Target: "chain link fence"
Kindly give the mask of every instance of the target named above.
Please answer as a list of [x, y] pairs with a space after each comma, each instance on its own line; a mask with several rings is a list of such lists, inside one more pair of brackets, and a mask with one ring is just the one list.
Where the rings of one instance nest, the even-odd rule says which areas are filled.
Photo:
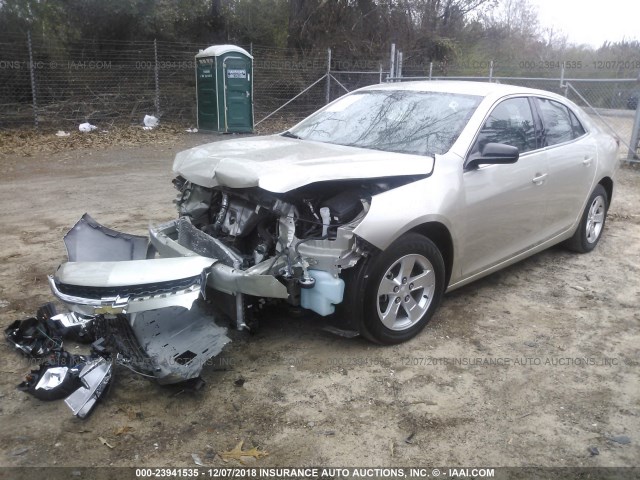
[[[86, 121], [98, 124], [140, 124], [145, 114], [154, 114], [164, 121], [193, 126], [196, 119], [195, 53], [209, 45], [146, 41], [133, 42], [101, 41], [82, 42], [64, 46], [49, 42], [45, 37], [16, 36], [13, 42], [0, 44], [0, 128], [32, 126], [66, 129]], [[319, 107], [351, 90], [385, 80], [390, 71], [382, 69], [390, 61], [373, 53], [369, 58], [355, 57], [352, 53], [321, 50], [301, 51], [240, 44], [254, 56], [254, 103], [255, 117], [260, 130], [272, 130], [283, 124], [290, 124], [307, 116]], [[268, 116], [288, 102], [286, 107], [272, 116]]]
[[[372, 52], [368, 55], [356, 54], [348, 50], [313, 50], [302, 52], [294, 50], [250, 45], [240, 45], [254, 55], [254, 107], [257, 132], [261, 133], [284, 130], [335, 98], [360, 87], [388, 81], [451, 79], [499, 82], [547, 90], [564, 95], [587, 109], [597, 122], [620, 138], [626, 148], [623, 154], [633, 157], [638, 147], [640, 83], [636, 80], [640, 67], [640, 61], [547, 61], [527, 60], [499, 63], [487, 59], [451, 62], [429, 62], [422, 50], [401, 52], [393, 47], [389, 52]], [[102, 127], [112, 124], [141, 124], [144, 114], [155, 114], [164, 122], [195, 127], [196, 117], [195, 53], [209, 45], [148, 41], [127, 42], [111, 41], [79, 41], [65, 46], [41, 37], [27, 34], [14, 37], [13, 42], [0, 44], [0, 128], [37, 126], [48, 129], [72, 129], [80, 123], [88, 121]]]
[[251, 46], [251, 51], [254, 57], [254, 113], [257, 128], [259, 132], [283, 130], [310, 114], [326, 103], [326, 83], [323, 82], [329, 60], [329, 52], [325, 50], [314, 50], [306, 52], [298, 52], [293, 50]]
[[[209, 45], [149, 41], [131, 42], [86, 42], [64, 46], [48, 43], [46, 38], [18, 36], [13, 42], [0, 44], [0, 129], [30, 126], [67, 129], [86, 121], [99, 125], [112, 124], [140, 124], [145, 114], [154, 114], [166, 122], [195, 126], [196, 114], [195, 54]], [[305, 52], [240, 44], [254, 55], [254, 107], [256, 120], [262, 119], [327, 73], [328, 53], [325, 49]], [[280, 123], [303, 118], [326, 102], [326, 89], [321, 86], [299, 97], [282, 115], [276, 115], [261, 128], [273, 128]]]

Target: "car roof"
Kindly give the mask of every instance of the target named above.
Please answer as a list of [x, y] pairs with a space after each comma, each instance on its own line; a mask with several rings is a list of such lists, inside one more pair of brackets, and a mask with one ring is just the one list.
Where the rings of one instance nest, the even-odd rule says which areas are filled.
[[474, 81], [442, 80], [422, 81], [418, 81], [396, 82], [386, 83], [364, 87], [359, 91], [374, 90], [426, 91], [465, 94], [485, 97], [492, 96], [501, 96], [515, 94], [540, 95], [557, 97], [557, 95], [547, 91], [528, 88], [505, 84]]

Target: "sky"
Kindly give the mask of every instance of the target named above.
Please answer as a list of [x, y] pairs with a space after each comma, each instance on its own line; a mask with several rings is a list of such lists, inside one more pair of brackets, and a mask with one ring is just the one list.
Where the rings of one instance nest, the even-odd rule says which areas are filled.
[[570, 43], [581, 44], [587, 44], [593, 47], [600, 47], [604, 41], [636, 40], [640, 40], [640, 1], [636, 0], [530, 0], [530, 3], [538, 7], [540, 23], [542, 27], [553, 27], [555, 31], [561, 31], [567, 36]]

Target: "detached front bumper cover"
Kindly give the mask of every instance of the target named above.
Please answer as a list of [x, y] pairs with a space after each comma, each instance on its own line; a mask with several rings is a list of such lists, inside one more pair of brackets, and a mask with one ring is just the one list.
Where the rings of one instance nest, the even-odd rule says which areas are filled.
[[153, 251], [147, 238], [115, 231], [100, 224], [87, 214], [81, 218], [64, 237], [69, 262], [61, 265], [53, 276], [49, 276], [49, 284], [54, 295], [67, 305], [71, 311], [83, 315], [101, 315], [128, 314], [173, 306], [189, 308], [204, 289], [209, 269], [217, 260], [200, 256], [191, 256], [187, 258], [170, 258], [148, 259]]
[[126, 234], [106, 228], [85, 214], [65, 237], [70, 261], [61, 265], [48, 280], [53, 294], [71, 310], [72, 320], [94, 318], [93, 325], [98, 337], [103, 337], [111, 355], [121, 355], [124, 364], [136, 372], [154, 377], [161, 383], [175, 383], [198, 377], [207, 360], [218, 354], [229, 340], [225, 329], [216, 325], [210, 312], [198, 300], [203, 297], [212, 266], [217, 265], [218, 259], [194, 254], [164, 258], [147, 259], [147, 252], [152, 251], [146, 238]]
[[61, 265], [53, 276], [49, 276], [49, 284], [54, 295], [68, 306], [70, 310], [83, 315], [100, 315], [129, 314], [173, 306], [190, 308], [194, 301], [203, 293], [209, 268], [216, 260], [202, 257], [175, 258], [113, 262], [90, 262], [68, 263]]
[[[102, 226], [86, 213], [64, 237], [69, 259], [48, 279], [53, 294], [69, 308], [69, 312], [57, 314], [52, 303], [40, 308], [36, 317], [14, 322], [5, 331], [6, 339], [19, 351], [34, 358], [45, 359], [38, 369], [30, 372], [19, 388], [43, 400], [64, 399], [76, 416], [83, 418], [90, 412], [111, 382], [115, 365], [121, 365], [142, 375], [154, 378], [161, 384], [178, 383], [198, 378], [202, 369], [209, 359], [218, 354], [229, 341], [225, 328], [216, 325], [211, 310], [202, 300], [212, 267], [218, 263], [217, 259], [194, 254], [154, 259], [148, 258], [153, 250], [146, 237], [125, 234]], [[91, 356], [72, 355], [62, 349], [62, 338], [79, 341], [94, 340]]]

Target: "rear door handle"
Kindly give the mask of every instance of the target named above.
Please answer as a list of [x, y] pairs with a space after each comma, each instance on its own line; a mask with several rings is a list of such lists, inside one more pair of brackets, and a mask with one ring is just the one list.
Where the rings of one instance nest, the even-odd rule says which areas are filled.
[[585, 157], [583, 161], [582, 160], [582, 164], [588, 167], [592, 163], [593, 159], [593, 157]]
[[532, 182], [537, 185], [541, 185], [544, 181], [548, 174], [546, 173], [544, 174], [537, 174], [537, 176], [532, 179]]

